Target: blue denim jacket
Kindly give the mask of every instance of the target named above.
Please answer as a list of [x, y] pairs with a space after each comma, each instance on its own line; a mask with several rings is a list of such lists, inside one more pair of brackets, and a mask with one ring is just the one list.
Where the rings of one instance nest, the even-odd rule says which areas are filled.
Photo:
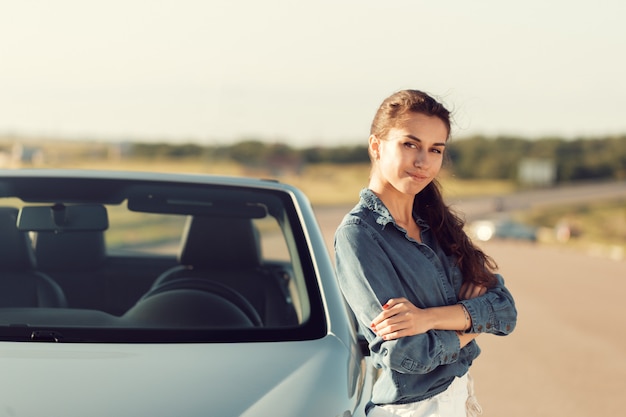
[[[360, 201], [351, 212], [346, 215], [335, 233], [336, 268], [340, 286], [345, 298], [355, 314], [368, 341], [373, 362], [381, 371], [373, 390], [372, 400], [373, 404], [405, 403], [423, 400], [446, 390], [455, 377], [464, 375], [481, 351], [474, 340], [461, 349], [458, 337], [454, 331], [432, 330], [423, 334], [387, 341], [377, 336], [369, 327], [371, 322], [382, 310], [382, 305], [391, 298], [405, 297], [418, 307], [423, 308], [456, 304], [463, 277], [453, 258], [446, 255], [438, 246], [427, 224], [417, 218], [423, 243], [418, 242], [407, 235], [405, 230], [397, 225], [382, 201], [370, 190], [363, 189]], [[481, 296], [460, 302], [467, 308], [472, 320], [472, 332], [484, 332], [499, 335], [509, 334], [515, 327], [517, 314], [513, 298], [505, 286], [502, 277], [498, 275], [498, 285]]]

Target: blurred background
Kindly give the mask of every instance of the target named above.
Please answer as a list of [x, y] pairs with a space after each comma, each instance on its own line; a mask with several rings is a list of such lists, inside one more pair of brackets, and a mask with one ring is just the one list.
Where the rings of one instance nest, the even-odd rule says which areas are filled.
[[304, 189], [314, 205], [332, 253], [332, 232], [367, 183], [369, 167], [366, 150], [369, 125], [379, 102], [398, 89], [418, 88], [440, 98], [454, 114], [454, 126], [441, 181], [449, 203], [466, 215], [468, 233], [496, 259], [519, 304], [519, 329], [508, 338], [480, 337], [484, 353], [474, 367], [485, 416], [582, 416], [620, 413], [618, 396], [626, 386], [626, 322], [617, 297], [626, 292], [626, 56], [626, 3], [619, 1], [528, 1], [515, 4], [493, 0], [395, 1], [358, 0], [303, 2], [280, 1], [112, 0], [105, 2], [25, 0], [17, 2], [0, 1], [0, 168], [54, 167], [176, 171], [278, 178]]

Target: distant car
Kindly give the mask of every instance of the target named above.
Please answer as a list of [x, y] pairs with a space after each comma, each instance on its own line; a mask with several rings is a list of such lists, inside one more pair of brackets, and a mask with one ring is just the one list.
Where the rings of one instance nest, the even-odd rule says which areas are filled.
[[0, 170], [0, 409], [9, 416], [237, 416], [307, 417], [363, 416], [374, 374], [354, 320], [339, 291], [329, 255], [309, 202], [299, 189], [274, 181], [213, 176], [67, 170]]
[[481, 241], [488, 241], [494, 239], [503, 239], [537, 241], [537, 232], [536, 228], [508, 219], [498, 219], [496, 220], [480, 220], [472, 222], [469, 226], [470, 234], [475, 238]]

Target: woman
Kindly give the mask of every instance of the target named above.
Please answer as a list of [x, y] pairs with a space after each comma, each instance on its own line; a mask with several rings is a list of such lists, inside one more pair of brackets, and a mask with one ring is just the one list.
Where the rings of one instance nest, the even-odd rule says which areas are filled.
[[441, 167], [450, 132], [450, 115], [444, 106], [423, 92], [404, 89], [385, 99], [372, 122], [368, 148], [372, 165], [368, 188], [361, 191], [360, 202], [345, 216], [335, 235], [336, 268], [342, 292], [361, 325], [369, 343], [373, 362], [381, 371], [374, 388], [367, 416], [468, 416], [481, 412], [473, 396], [467, 370], [481, 351], [474, 340], [483, 332], [505, 336], [514, 330], [517, 314], [512, 296], [505, 287], [502, 277], [495, 273], [496, 264], [469, 240], [463, 229], [464, 222], [444, 204], [436, 179]]

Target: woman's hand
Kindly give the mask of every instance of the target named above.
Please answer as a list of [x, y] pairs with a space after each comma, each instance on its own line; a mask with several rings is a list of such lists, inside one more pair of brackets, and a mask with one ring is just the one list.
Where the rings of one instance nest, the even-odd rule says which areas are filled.
[[488, 291], [486, 287], [469, 282], [463, 282], [459, 294], [459, 300], [466, 300], [475, 298], [484, 294]]
[[432, 329], [431, 324], [431, 318], [428, 309], [422, 309], [417, 307], [405, 298], [390, 299], [383, 307], [383, 311], [371, 322], [371, 328], [377, 335], [385, 340], [391, 340], [424, 333]]
[[[390, 299], [383, 307], [383, 311], [371, 322], [371, 328], [377, 335], [385, 340], [393, 340], [403, 337], [421, 334], [433, 329], [446, 330], [463, 330], [467, 328], [466, 317], [463, 310], [456, 306], [446, 306], [424, 309], [417, 307], [404, 297]], [[459, 295], [460, 300], [472, 299], [488, 292], [486, 287], [468, 282], [464, 282], [461, 287]]]

